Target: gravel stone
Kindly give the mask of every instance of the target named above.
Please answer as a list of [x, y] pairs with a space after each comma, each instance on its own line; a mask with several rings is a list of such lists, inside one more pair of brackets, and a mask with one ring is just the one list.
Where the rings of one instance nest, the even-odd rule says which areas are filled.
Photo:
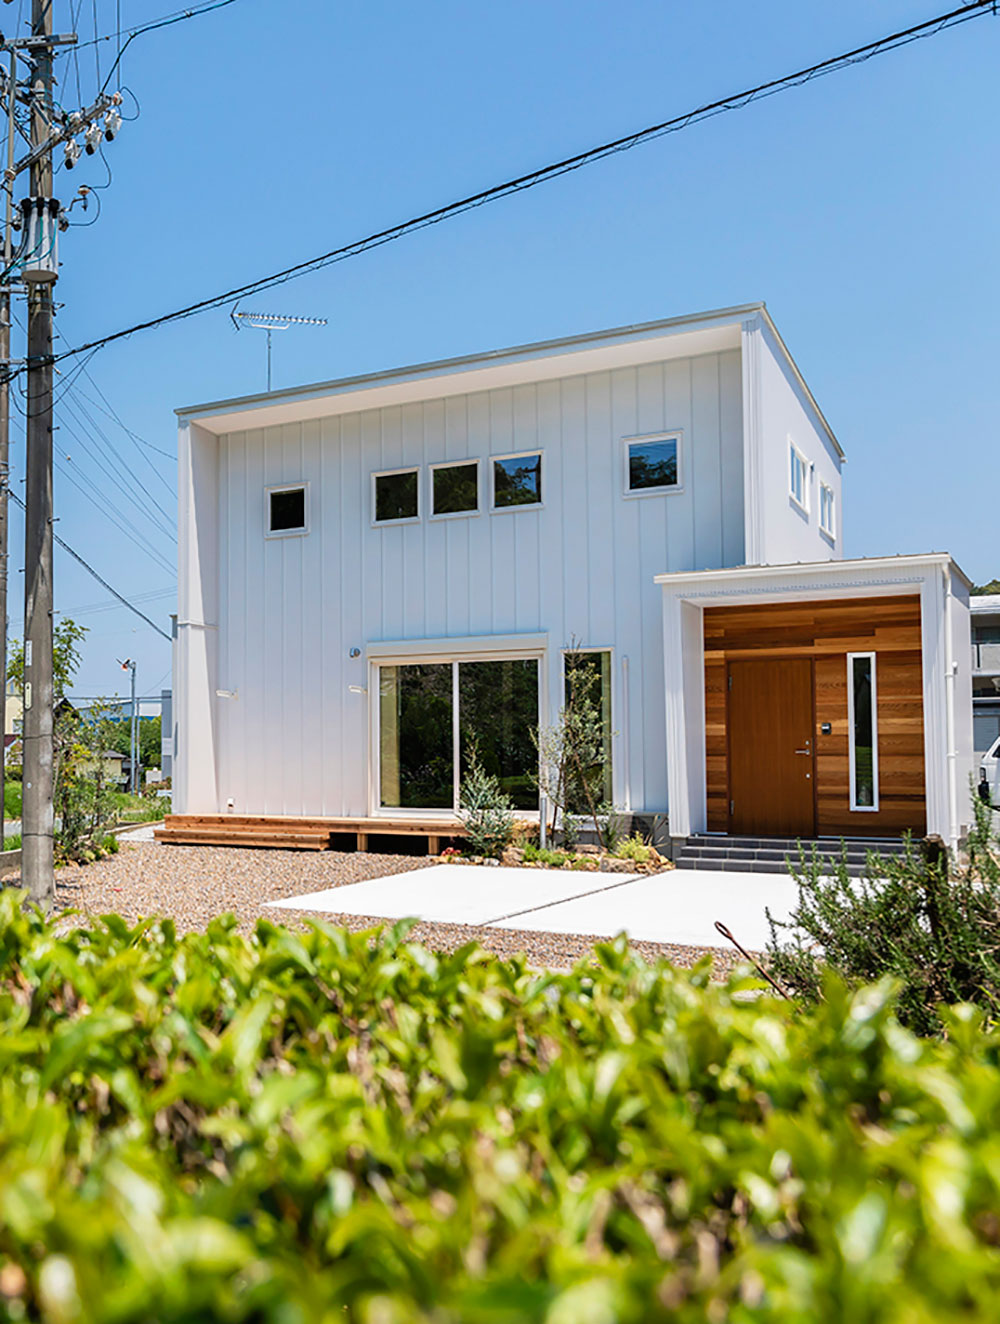
[[[241, 930], [249, 934], [260, 917], [293, 927], [313, 918], [357, 932], [387, 927], [385, 918], [267, 910], [264, 903], [439, 864], [438, 858], [425, 856], [164, 845], [150, 841], [122, 841], [118, 854], [85, 866], [66, 866], [56, 871], [56, 912], [87, 918], [115, 912], [131, 924], [151, 915], [171, 917], [180, 932], [203, 930], [212, 919], [230, 912], [236, 916]], [[535, 932], [528, 928], [500, 928], [418, 921], [410, 936], [439, 951], [451, 951], [473, 940], [500, 958], [523, 953], [534, 967], [567, 970], [607, 938], [588, 934], [570, 935]], [[687, 968], [707, 953], [712, 954], [714, 977], [723, 979], [741, 959], [734, 950], [634, 941], [630, 946], [647, 960], [665, 959]], [[4, 880], [17, 886], [17, 876]]]

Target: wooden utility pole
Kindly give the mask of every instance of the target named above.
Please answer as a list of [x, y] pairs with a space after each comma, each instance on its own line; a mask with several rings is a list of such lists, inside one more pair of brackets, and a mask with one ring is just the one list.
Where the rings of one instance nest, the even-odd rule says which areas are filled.
[[[27, 405], [24, 666], [25, 677], [22, 843], [22, 882], [32, 902], [48, 910], [54, 902], [53, 713], [53, 641], [52, 414], [53, 272], [50, 278], [32, 279], [28, 285]], [[39, 152], [30, 169], [30, 195], [35, 208], [47, 208], [52, 196], [52, 173], [50, 127], [52, 123], [52, 0], [32, 0], [32, 38], [41, 42], [32, 48], [31, 107], [31, 146]]]
[[9, 560], [8, 497], [10, 478], [9, 458], [11, 318], [10, 272], [13, 257], [12, 234], [13, 209], [12, 205], [17, 75], [16, 52], [11, 50], [8, 83], [7, 178], [3, 252], [4, 278], [0, 285], [0, 737], [3, 743], [0, 755], [0, 850], [5, 839], [5, 795], [8, 579]]

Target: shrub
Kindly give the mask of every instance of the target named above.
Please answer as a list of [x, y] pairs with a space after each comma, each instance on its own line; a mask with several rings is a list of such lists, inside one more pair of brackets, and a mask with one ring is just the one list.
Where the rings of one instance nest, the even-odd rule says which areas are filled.
[[618, 842], [614, 854], [619, 858], [631, 860], [637, 863], [647, 863], [652, 857], [653, 852], [650, 845], [644, 841], [641, 833], [636, 832], [631, 836], [625, 838]]
[[798, 885], [798, 904], [787, 924], [770, 919], [769, 970], [788, 988], [810, 1002], [820, 997], [824, 964], [836, 970], [852, 987], [890, 975], [900, 981], [897, 1015], [904, 1024], [922, 1035], [941, 1032], [938, 1004], [966, 1001], [980, 1005], [994, 1020], [1000, 1012], [1000, 867], [997, 862], [989, 807], [974, 799], [975, 820], [964, 863], [950, 876], [946, 857], [929, 864], [909, 840], [903, 857], [889, 856], [869, 866], [863, 879], [851, 879], [842, 861], [832, 869], [814, 853], [792, 871]]
[[713, 987], [705, 962], [689, 973], [643, 963], [619, 938], [565, 976], [531, 971], [523, 959], [496, 961], [472, 945], [445, 956], [408, 942], [406, 924], [374, 937], [313, 926], [299, 933], [261, 921], [248, 941], [229, 918], [180, 939], [169, 920], [129, 927], [116, 915], [60, 934], [0, 896], [0, 1318], [95, 1324], [195, 1320], [256, 1324], [399, 1321], [407, 1324], [721, 1321], [799, 1324], [854, 1317], [867, 1323], [993, 1318], [1000, 1288], [1000, 1183], [994, 1122], [1000, 1098], [1000, 1039], [968, 1005], [948, 1013], [948, 1040], [917, 1040], [894, 1019], [891, 980], [852, 992], [830, 979], [821, 1004], [801, 1011], [768, 998], [741, 1000], [749, 980]]
[[554, 867], [562, 867], [570, 857], [563, 851], [535, 846], [530, 843], [524, 847], [523, 858], [528, 863], [538, 863]]
[[514, 832], [514, 813], [512, 803], [501, 787], [497, 778], [483, 768], [476, 750], [472, 746], [468, 758], [468, 770], [462, 780], [460, 792], [460, 815], [466, 828], [468, 843], [473, 854], [488, 857], [498, 857], [511, 842]]

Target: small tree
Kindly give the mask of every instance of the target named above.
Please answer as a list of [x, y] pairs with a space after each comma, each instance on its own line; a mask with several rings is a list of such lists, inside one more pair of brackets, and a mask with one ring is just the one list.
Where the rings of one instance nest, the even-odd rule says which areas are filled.
[[490, 857], [499, 857], [513, 838], [515, 818], [512, 802], [503, 790], [497, 778], [485, 770], [480, 761], [477, 748], [473, 742], [468, 749], [468, 769], [463, 778], [460, 789], [460, 815], [466, 827], [469, 844], [475, 854]]

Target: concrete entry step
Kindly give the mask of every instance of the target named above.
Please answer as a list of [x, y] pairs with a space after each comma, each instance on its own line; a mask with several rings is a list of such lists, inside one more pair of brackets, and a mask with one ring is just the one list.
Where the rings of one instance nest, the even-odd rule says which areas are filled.
[[843, 862], [851, 876], [861, 876], [866, 870], [870, 856], [899, 858], [905, 855], [907, 846], [903, 838], [881, 838], [807, 839], [725, 836], [697, 834], [688, 838], [675, 861], [677, 869], [746, 871], [786, 874], [790, 866], [800, 867], [803, 856], [808, 865], [814, 855], [831, 868]]

